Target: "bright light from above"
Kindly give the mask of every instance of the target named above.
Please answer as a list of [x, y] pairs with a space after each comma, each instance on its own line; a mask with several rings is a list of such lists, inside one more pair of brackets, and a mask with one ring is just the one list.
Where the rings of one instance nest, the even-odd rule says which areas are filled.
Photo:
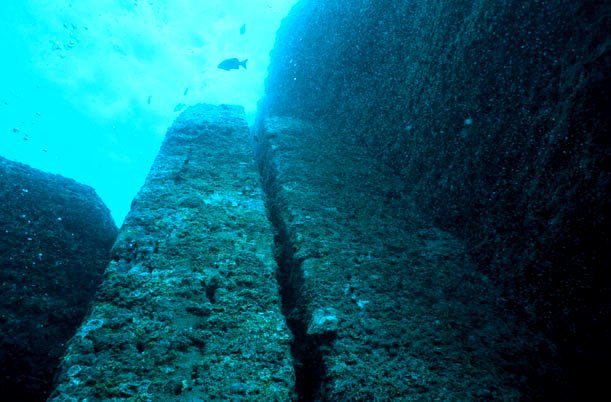
[[[0, 155], [49, 172], [58, 173], [94, 187], [112, 211], [114, 219], [120, 224], [129, 208], [130, 201], [142, 184], [167, 128], [185, 106], [202, 102], [239, 104], [245, 107], [249, 120], [253, 118], [257, 102], [263, 94], [263, 84], [277, 27], [297, 0], [45, 0], [0, 1], [0, 52], [3, 62], [0, 68]], [[216, 67], [222, 60], [235, 57], [241, 60], [248, 59], [247, 69], [225, 71]]]

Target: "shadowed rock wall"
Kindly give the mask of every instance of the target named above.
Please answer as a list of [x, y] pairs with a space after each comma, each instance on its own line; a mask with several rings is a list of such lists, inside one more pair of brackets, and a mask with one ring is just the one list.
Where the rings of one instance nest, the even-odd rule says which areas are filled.
[[541, 339], [504, 308], [497, 289], [484, 274], [478, 273], [466, 255], [463, 243], [424, 219], [408, 198], [394, 197], [395, 189], [402, 182], [387, 167], [374, 164], [357, 144], [335, 135], [323, 125], [291, 118], [271, 117], [262, 122], [258, 130], [258, 155], [271, 219], [278, 232], [276, 239], [285, 315], [295, 337], [293, 348], [297, 378], [296, 389], [301, 401], [433, 401], [518, 400], [528, 392], [522, 381], [525, 372], [537, 366], [533, 353]]
[[109, 259], [109, 252], [118, 231], [108, 210], [92, 188], [63, 177], [46, 173], [0, 157], [0, 386], [5, 402], [45, 401], [51, 391], [53, 376], [64, 350], [65, 345], [86, 313]]
[[611, 238], [609, 234], [610, 154], [610, 116], [608, 112], [611, 63], [611, 3], [598, 1], [447, 1], [443, 2], [382, 0], [304, 1], [299, 2], [279, 30], [260, 116], [288, 116], [320, 123], [327, 127], [323, 137], [337, 136], [360, 144], [363, 154], [392, 168], [403, 180], [389, 197], [412, 197], [420, 209], [430, 215], [439, 226], [463, 238], [482, 271], [503, 287], [505, 300], [528, 322], [545, 331], [557, 346], [540, 350], [539, 359], [559, 362], [563, 371], [550, 370], [534, 378], [546, 398], [585, 396], [602, 388], [602, 374], [610, 369], [608, 267]]
[[290, 352], [291, 336], [281, 312], [271, 227], [267, 219], [243, 110], [239, 107], [199, 105], [183, 112], [170, 129], [143, 187], [136, 197], [112, 251], [112, 257], [92, 310], [70, 343], [62, 363], [57, 388], [49, 401], [83, 400], [94, 401], [206, 401], [219, 400], [286, 401], [292, 398], [294, 374]]

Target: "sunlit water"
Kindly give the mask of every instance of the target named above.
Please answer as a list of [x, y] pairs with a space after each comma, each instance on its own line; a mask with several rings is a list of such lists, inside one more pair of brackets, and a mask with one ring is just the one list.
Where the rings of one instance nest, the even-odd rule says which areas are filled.
[[[3, 62], [0, 66], [0, 155], [46, 171], [57, 173], [94, 187], [109, 207], [117, 223], [121, 223], [155, 156], [167, 128], [183, 107], [200, 102], [240, 104], [244, 106], [249, 119], [253, 119], [257, 101], [262, 95], [269, 57], [279, 23], [297, 0], [161, 0], [81, 1], [57, 0], [45, 1], [0, 1], [0, 52]], [[248, 59], [248, 69], [226, 71], [216, 68], [220, 61], [233, 57]]]

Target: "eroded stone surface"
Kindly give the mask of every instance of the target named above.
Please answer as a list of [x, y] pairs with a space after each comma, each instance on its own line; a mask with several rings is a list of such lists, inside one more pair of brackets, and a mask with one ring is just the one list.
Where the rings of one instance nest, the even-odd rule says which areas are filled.
[[328, 127], [318, 145], [324, 147], [326, 138], [337, 137], [360, 145], [363, 158], [385, 163], [402, 179], [389, 198], [408, 196], [441, 228], [464, 240], [479, 269], [501, 288], [508, 306], [534, 327], [541, 328], [555, 345], [541, 343], [525, 376], [536, 389], [533, 400], [594, 399], [606, 391], [604, 373], [611, 371], [609, 279], [611, 194], [611, 115], [608, 111], [611, 81], [610, 2], [561, 0], [543, 1], [486, 1], [340, 0], [299, 2], [282, 24], [272, 55], [261, 114], [298, 118]]
[[116, 237], [117, 229], [107, 208], [92, 188], [63, 177], [43, 172], [0, 157], [0, 386], [4, 393], [3, 401], [44, 401], [50, 393], [54, 374], [67, 342], [87, 312], [96, 288], [101, 281], [104, 269], [109, 260], [109, 251]]
[[281, 314], [271, 227], [267, 219], [243, 111], [240, 107], [199, 105], [185, 111], [170, 129], [144, 185], [135, 199], [112, 253], [113, 257], [91, 313], [71, 342], [63, 362], [58, 386], [50, 401], [84, 400], [93, 401], [200, 401], [219, 400], [286, 401], [291, 399], [294, 379], [290, 349], [291, 335]]
[[279, 241], [288, 250], [280, 264], [285, 266], [284, 287], [294, 289], [289, 295], [291, 326], [296, 333], [297, 366], [306, 368], [298, 374], [298, 389], [304, 400], [414, 400], [519, 400], [522, 395], [520, 375], [530, 363], [524, 358], [536, 336], [519, 323], [515, 316], [504, 311], [499, 292], [487, 277], [477, 271], [466, 255], [464, 244], [448, 233], [434, 227], [407, 198], [394, 196], [401, 179], [370, 160], [360, 147], [333, 135], [323, 126], [292, 118], [272, 117], [265, 120], [259, 132], [259, 156], [273, 222], [284, 235]]

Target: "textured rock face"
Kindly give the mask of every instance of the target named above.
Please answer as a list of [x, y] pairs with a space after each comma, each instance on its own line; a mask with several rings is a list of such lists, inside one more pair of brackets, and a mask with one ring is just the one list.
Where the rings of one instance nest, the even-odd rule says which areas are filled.
[[389, 169], [371, 162], [356, 143], [345, 142], [322, 126], [290, 118], [270, 117], [259, 128], [259, 159], [273, 224], [278, 228], [277, 242], [285, 313], [295, 337], [293, 348], [297, 367], [297, 390], [303, 401], [395, 400], [519, 400], [525, 391], [520, 379], [533, 362], [528, 359], [539, 338], [524, 327], [515, 316], [504, 311], [498, 292], [486, 276], [478, 273], [466, 256], [464, 244], [422, 218], [413, 204], [405, 198], [396, 197], [395, 188], [402, 183]]
[[605, 273], [610, 258], [609, 213], [611, 136], [608, 110], [611, 63], [611, 46], [608, 39], [611, 6], [608, 2], [559, 0], [522, 2], [357, 0], [351, 1], [301, 1], [279, 30], [261, 116], [284, 116], [315, 122], [327, 130], [320, 134], [319, 147], [324, 147], [328, 138], [341, 137], [338, 154], [348, 152], [342, 143], [358, 145], [363, 159], [386, 163], [400, 178], [400, 184], [389, 186], [388, 199], [412, 199], [438, 226], [464, 239], [481, 270], [503, 288], [503, 296], [525, 320], [543, 330], [557, 343], [551, 350], [541, 349], [537, 359], [544, 361], [552, 356], [564, 369], [533, 377], [545, 397], [583, 396], [602, 388], [600, 366], [609, 369], [609, 280]]
[[3, 401], [44, 401], [50, 393], [53, 376], [64, 349], [64, 345], [72, 335], [86, 313], [109, 259], [109, 252], [118, 231], [108, 210], [92, 188], [79, 184], [72, 180], [39, 171], [22, 164], [9, 161], [0, 157], [0, 312], [0, 386], [3, 391]]
[[185, 111], [170, 129], [145, 183], [134, 202], [112, 252], [112, 258], [91, 313], [70, 343], [62, 364], [58, 385], [50, 401], [84, 400], [201, 401], [223, 400], [286, 401], [291, 399], [294, 381], [290, 347], [291, 334], [282, 315], [273, 250], [273, 233], [266, 214], [243, 110], [239, 107], [199, 105]]

